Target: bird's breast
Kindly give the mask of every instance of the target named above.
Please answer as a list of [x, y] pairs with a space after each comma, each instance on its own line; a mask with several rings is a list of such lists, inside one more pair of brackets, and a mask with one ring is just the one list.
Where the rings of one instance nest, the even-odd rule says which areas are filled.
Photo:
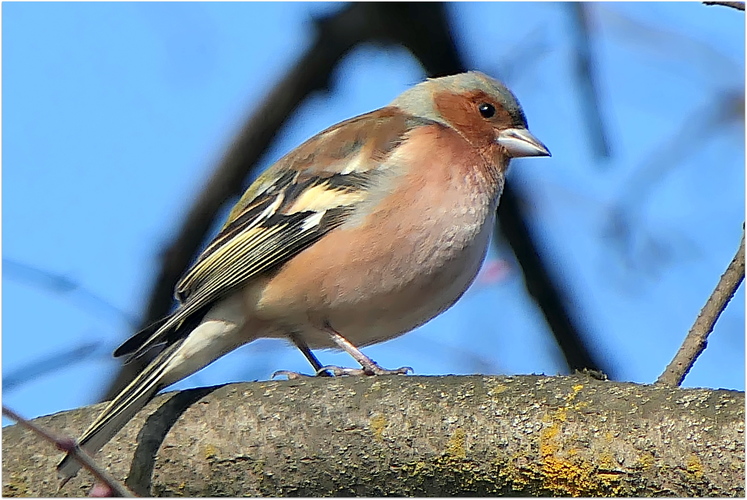
[[426, 322], [454, 304], [474, 280], [485, 254], [491, 230], [492, 217], [478, 217], [474, 214], [464, 213], [460, 224], [447, 223], [438, 219], [424, 221], [417, 227], [390, 226], [390, 239], [368, 242], [367, 251], [337, 253], [334, 265], [329, 263], [316, 274], [317, 279], [303, 283], [312, 292], [305, 295], [305, 311], [299, 311], [295, 324], [312, 347], [326, 347], [330, 343], [319, 327], [326, 322], [356, 345], [363, 346], [383, 341], [404, 333]]
[[476, 276], [486, 251], [501, 185], [485, 178], [483, 161], [473, 150], [457, 156], [454, 150], [440, 151], [435, 146], [427, 157], [410, 155], [405, 148], [394, 161], [431, 161], [430, 166], [406, 169], [400, 178], [393, 177], [384, 195], [373, 196], [374, 205], [363, 205], [349, 220], [297, 255], [252, 292], [249, 300], [258, 317], [283, 324], [301, 334], [312, 347], [331, 346], [321, 327], [326, 322], [356, 345], [366, 345], [389, 339], [419, 326], [449, 307], [461, 296]]
[[247, 298], [248, 305], [260, 319], [277, 322], [279, 331], [291, 329], [303, 335], [311, 347], [331, 346], [321, 327], [327, 322], [356, 346], [376, 343], [406, 332], [424, 323], [452, 305], [465, 291], [476, 275], [486, 251], [498, 198], [502, 189], [503, 177], [499, 167], [488, 164], [483, 156], [455, 132], [442, 127], [422, 127], [410, 133], [404, 143], [382, 162], [379, 182], [371, 187], [367, 198], [344, 223], [298, 254], [265, 280], [250, 288]]

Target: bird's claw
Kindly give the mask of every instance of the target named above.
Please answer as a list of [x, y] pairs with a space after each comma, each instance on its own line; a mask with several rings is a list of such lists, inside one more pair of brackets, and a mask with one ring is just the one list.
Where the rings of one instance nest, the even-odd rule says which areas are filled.
[[300, 373], [287, 370], [278, 370], [271, 375], [271, 380], [277, 378], [275, 377], [283, 376], [287, 377], [287, 380], [295, 380], [303, 378], [312, 378], [313, 376]]
[[309, 375], [287, 370], [278, 370], [272, 374], [271, 379], [274, 379], [279, 376], [283, 376], [287, 377], [287, 380], [296, 380], [304, 378], [327, 377], [333, 376], [323, 368], [322, 368], [313, 375]]

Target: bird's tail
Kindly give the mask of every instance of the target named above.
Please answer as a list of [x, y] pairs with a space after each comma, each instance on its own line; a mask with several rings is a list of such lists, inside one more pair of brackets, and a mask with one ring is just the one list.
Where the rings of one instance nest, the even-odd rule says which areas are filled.
[[[177, 332], [169, 335], [166, 339], [166, 347], [145, 367], [141, 373], [110, 402], [79, 440], [79, 446], [87, 453], [92, 456], [118, 432], [160, 389], [188, 376], [239, 346], [256, 338], [256, 333], [251, 336], [240, 334], [245, 321], [242, 310], [242, 300], [239, 294], [232, 298], [225, 299], [213, 306], [196, 328], [189, 322], [180, 325]], [[58, 466], [58, 475], [61, 480], [60, 488], [79, 471], [80, 465], [68, 454]], [[154, 335], [164, 331], [162, 326], [155, 331]], [[138, 342], [145, 339], [137, 334]], [[131, 343], [125, 353], [130, 353]]]
[[[92, 456], [118, 432], [137, 412], [147, 404], [160, 389], [174, 382], [166, 379], [185, 339], [181, 339], [169, 345], [127, 386], [112, 400], [79, 439], [78, 443], [81, 449]], [[57, 469], [61, 487], [79, 471], [81, 465], [68, 454], [59, 464]]]

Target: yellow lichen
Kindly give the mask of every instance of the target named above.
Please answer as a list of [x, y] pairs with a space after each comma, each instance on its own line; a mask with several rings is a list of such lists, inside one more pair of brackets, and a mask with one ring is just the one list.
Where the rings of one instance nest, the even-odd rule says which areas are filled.
[[703, 476], [702, 464], [697, 456], [691, 453], [686, 462], [687, 472], [692, 475], [696, 479], [701, 479]]
[[446, 454], [452, 457], [462, 459], [466, 458], [465, 441], [465, 432], [461, 428], [457, 428], [456, 430], [450, 437], [447, 444]]
[[611, 454], [605, 454], [600, 457], [601, 463], [589, 463], [583, 460], [576, 449], [562, 450], [562, 440], [558, 439], [562, 432], [561, 425], [567, 421], [569, 412], [578, 411], [587, 406], [586, 402], [573, 402], [584, 386], [579, 384], [572, 387], [572, 392], [564, 397], [566, 404], [558, 408], [543, 418], [543, 422], [551, 424], [540, 431], [539, 439], [539, 450], [541, 462], [540, 472], [542, 488], [558, 495], [583, 496], [596, 496], [614, 494], [620, 487], [620, 481], [615, 473], [598, 473], [599, 466], [610, 468], [613, 464], [613, 458]]
[[542, 483], [543, 488], [551, 491], [555, 494], [565, 494], [573, 496], [585, 496], [592, 487], [589, 477], [588, 470], [566, 460], [552, 456], [545, 457], [541, 468], [543, 474]]
[[370, 426], [374, 434], [374, 437], [378, 440], [383, 440], [383, 433], [388, 424], [387, 420], [382, 414], [378, 414], [370, 419]]
[[10, 477], [8, 482], [3, 485], [3, 496], [7, 496], [22, 497], [29, 496], [29, 486], [25, 477], [14, 472]]
[[494, 385], [488, 389], [487, 394], [490, 396], [498, 395], [508, 390], [508, 386], [501, 384], [497, 384], [495, 385]]
[[513, 490], [518, 491], [522, 491], [531, 484], [534, 477], [534, 474], [532, 470], [528, 468], [518, 467], [515, 465], [517, 460], [525, 458], [521, 455], [515, 455], [504, 467], [498, 466], [498, 477], [500, 478], [505, 477], [510, 483]]
[[417, 461], [410, 472], [411, 477], [412, 476], [420, 475], [423, 471], [427, 470], [427, 465], [426, 463], [422, 461]]
[[644, 470], [650, 468], [655, 462], [655, 457], [649, 452], [643, 452], [638, 459], [638, 463]]
[[206, 460], [207, 459], [213, 459], [218, 455], [219, 451], [220, 450], [213, 445], [209, 444], [208, 444], [204, 446], [203, 450], [203, 454]]
[[603, 469], [610, 469], [614, 467], [614, 459], [611, 454], [607, 452], [599, 453], [598, 460], [598, 466]]

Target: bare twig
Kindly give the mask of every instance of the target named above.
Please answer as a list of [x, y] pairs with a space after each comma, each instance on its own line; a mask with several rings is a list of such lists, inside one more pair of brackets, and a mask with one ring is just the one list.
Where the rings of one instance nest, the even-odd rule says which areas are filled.
[[656, 382], [658, 384], [676, 386], [680, 385], [698, 357], [706, 347], [708, 335], [712, 332], [714, 325], [744, 279], [745, 273], [745, 239], [743, 230], [741, 242], [736, 254], [700, 313], [676, 355]]
[[735, 9], [742, 11], [745, 11], [745, 3], [736, 1], [704, 1], [703, 4], [709, 6], [716, 5], [729, 7]]
[[[24, 418], [12, 410], [3, 405], [2, 410], [4, 415], [14, 420], [23, 427], [32, 431], [54, 445], [58, 449], [68, 453], [86, 469], [91, 472], [98, 482], [108, 487], [111, 493], [116, 496], [123, 497], [135, 497], [132, 493], [92, 459], [89, 455], [82, 451], [74, 440], [70, 438], [60, 438], [52, 434], [35, 423]], [[60, 489], [64, 484], [62, 482]]]

